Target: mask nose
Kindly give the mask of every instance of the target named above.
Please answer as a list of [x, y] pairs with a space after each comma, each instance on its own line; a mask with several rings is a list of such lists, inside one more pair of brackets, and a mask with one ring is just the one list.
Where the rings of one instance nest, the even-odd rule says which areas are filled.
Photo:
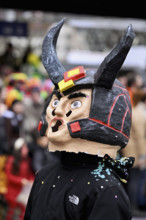
[[65, 113], [65, 103], [59, 103], [57, 107], [52, 111], [52, 115], [55, 116], [55, 115], [58, 116], [63, 116]]
[[66, 103], [61, 103], [63, 104], [59, 103], [59, 105], [52, 111], [52, 115], [55, 116], [62, 116], [66, 115], [64, 116], [69, 117], [71, 115], [72, 111], [70, 109], [66, 109]]

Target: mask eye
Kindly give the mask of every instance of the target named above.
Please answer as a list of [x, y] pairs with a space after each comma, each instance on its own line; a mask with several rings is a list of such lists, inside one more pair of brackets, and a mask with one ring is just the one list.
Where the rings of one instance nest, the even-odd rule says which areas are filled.
[[57, 107], [59, 103], [59, 101], [60, 100], [56, 99], [52, 102], [52, 106], [55, 107]]
[[73, 103], [72, 101], [71, 108], [73, 109], [81, 107], [81, 103], [82, 105], [81, 101], [74, 101]]

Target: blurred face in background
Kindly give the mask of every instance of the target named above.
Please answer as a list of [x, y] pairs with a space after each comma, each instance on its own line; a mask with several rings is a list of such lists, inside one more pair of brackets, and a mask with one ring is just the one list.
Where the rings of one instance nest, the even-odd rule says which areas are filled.
[[0, 101], [5, 102], [5, 101], [7, 94], [7, 88], [6, 87], [2, 87], [0, 91]]
[[24, 110], [24, 106], [22, 102], [20, 101], [18, 101], [14, 103], [12, 107], [12, 110], [17, 114], [23, 114]]
[[31, 98], [33, 101], [33, 102], [37, 104], [38, 103], [40, 103], [41, 98], [40, 94], [40, 90], [36, 88], [37, 89], [33, 89], [31, 92]]
[[21, 149], [21, 154], [22, 158], [26, 158], [28, 155], [28, 147], [24, 144]]
[[136, 88], [140, 89], [141, 87], [142, 89], [143, 84], [143, 80], [141, 76], [140, 75], [136, 75], [135, 80]]

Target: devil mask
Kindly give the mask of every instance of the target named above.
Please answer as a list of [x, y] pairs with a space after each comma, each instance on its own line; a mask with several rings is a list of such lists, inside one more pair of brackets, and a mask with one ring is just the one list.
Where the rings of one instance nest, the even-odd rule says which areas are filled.
[[132, 45], [133, 40], [135, 36], [131, 25], [129, 25], [124, 36], [122, 37], [120, 41], [105, 58], [98, 69], [85, 69], [81, 66], [68, 71], [64, 69], [64, 68], [58, 59], [56, 52], [56, 45], [58, 36], [61, 28], [65, 20], [63, 19], [49, 30], [43, 42], [42, 49], [42, 61], [45, 68], [49, 75], [49, 77], [55, 86], [54, 90], [45, 105], [39, 126], [40, 134], [48, 136], [49, 142], [49, 148], [53, 150], [80, 152], [80, 151], [98, 155], [97, 145], [101, 145], [103, 149], [105, 145], [122, 148], [127, 145], [129, 138], [131, 123], [131, 106], [129, 94], [126, 89], [116, 78], [117, 75]]

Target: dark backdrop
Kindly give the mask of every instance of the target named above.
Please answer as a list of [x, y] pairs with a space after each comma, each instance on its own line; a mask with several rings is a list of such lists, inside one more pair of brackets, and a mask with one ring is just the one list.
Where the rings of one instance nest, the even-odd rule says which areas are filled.
[[16, 1], [18, 0], [12, 1], [6, 1], [2, 0], [0, 3], [0, 8], [8, 9], [10, 8], [14, 9], [27, 10], [39, 10], [47, 12], [68, 13], [78, 14], [83, 15], [90, 15], [101, 16], [112, 17], [131, 18], [146, 19], [146, 11], [145, 7], [144, 2], [140, 1], [139, 2], [135, 1], [128, 1], [128, 0], [124, 2], [124, 0], [118, 1], [102, 0], [84, 0], [86, 1], [78, 0], [55, 0], [51, 1], [51, 0], [40, 1], [38, 0], [34, 1], [30, 1], [28, 2], [23, 0], [21, 1]]

